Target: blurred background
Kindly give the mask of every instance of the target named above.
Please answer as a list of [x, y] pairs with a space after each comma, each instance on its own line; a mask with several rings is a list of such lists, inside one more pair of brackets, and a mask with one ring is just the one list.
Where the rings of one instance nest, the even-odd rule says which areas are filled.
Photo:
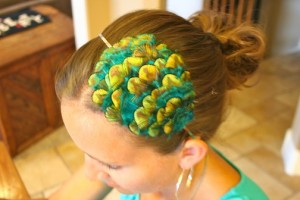
[[[24, 9], [32, 9], [48, 17], [51, 21], [36, 27], [9, 35], [0, 35], [0, 139], [6, 146], [23, 183], [31, 198], [46, 198], [76, 171], [83, 164], [83, 154], [73, 143], [67, 133], [60, 116], [59, 104], [54, 92], [53, 83], [54, 75], [58, 67], [62, 66], [75, 50], [92, 38], [96, 37], [111, 21], [128, 12], [140, 9], [162, 9], [172, 11], [185, 18], [199, 10], [208, 9], [232, 14], [232, 21], [237, 24], [242, 23], [252, 23], [261, 26], [267, 37], [267, 53], [256, 76], [249, 80], [250, 84], [256, 83], [254, 87], [231, 91], [229, 95], [229, 107], [226, 120], [221, 126], [217, 135], [211, 142], [248, 175], [256, 181], [262, 187], [272, 200], [300, 200], [300, 105], [299, 101], [300, 83], [300, 2], [296, 0], [196, 0], [183, 1], [173, 0], [62, 0], [0, 0], [0, 15], [2, 19]], [[118, 195], [115, 190], [107, 199], [114, 200]], [[0, 23], [0, 34], [3, 26], [3, 19]]]

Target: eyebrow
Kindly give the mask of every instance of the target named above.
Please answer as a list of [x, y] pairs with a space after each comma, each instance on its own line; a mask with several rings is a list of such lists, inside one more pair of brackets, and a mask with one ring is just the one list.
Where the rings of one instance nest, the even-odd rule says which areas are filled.
[[119, 166], [116, 164], [110, 164], [102, 161], [96, 158], [85, 152], [86, 156], [87, 155], [91, 158], [104, 165], [109, 166], [115, 166], [113, 165]]

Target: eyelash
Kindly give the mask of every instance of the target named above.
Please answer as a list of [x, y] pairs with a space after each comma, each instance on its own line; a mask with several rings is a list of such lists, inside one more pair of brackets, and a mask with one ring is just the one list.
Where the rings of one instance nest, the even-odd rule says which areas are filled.
[[115, 166], [107, 165], [105, 166], [109, 169], [107, 170], [116, 170], [120, 169], [120, 166]]
[[103, 166], [109, 170], [117, 170], [121, 168], [120, 166], [106, 165], [99, 162], [98, 163]]
[[95, 160], [100, 164], [107, 168], [109, 170], [117, 170], [121, 168], [121, 166], [120, 166], [106, 165], [101, 163], [94, 158], [90, 156], [88, 156]]

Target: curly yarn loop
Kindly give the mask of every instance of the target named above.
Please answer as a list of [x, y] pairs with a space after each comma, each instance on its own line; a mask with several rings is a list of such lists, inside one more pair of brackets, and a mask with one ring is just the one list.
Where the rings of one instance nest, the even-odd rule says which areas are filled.
[[100, 106], [107, 119], [113, 121], [117, 121], [126, 126], [135, 134], [153, 137], [163, 134], [170, 136], [180, 131], [193, 119], [194, 115], [193, 111], [195, 94], [189, 72], [185, 70], [185, 64], [181, 56], [177, 53], [169, 49], [166, 44], [158, 42], [153, 34], [144, 34], [134, 37], [127, 37], [107, 49], [103, 52], [95, 66], [94, 72], [90, 77], [88, 81], [89, 86], [93, 89], [92, 101]]

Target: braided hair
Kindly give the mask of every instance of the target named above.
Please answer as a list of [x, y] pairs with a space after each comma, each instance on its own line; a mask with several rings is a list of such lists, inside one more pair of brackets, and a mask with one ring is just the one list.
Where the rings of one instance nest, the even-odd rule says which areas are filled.
[[88, 84], [93, 90], [92, 101], [98, 104], [108, 120], [116, 121], [128, 127], [134, 134], [154, 137], [164, 134], [170, 136], [183, 130], [187, 123], [193, 119], [194, 115], [193, 111], [195, 94], [189, 72], [185, 70], [185, 64], [181, 56], [174, 51], [168, 48], [166, 44], [158, 42], [153, 34], [143, 34], [135, 36], [123, 38], [117, 43], [103, 51], [98, 62], [96, 63], [93, 74], [89, 77]]

